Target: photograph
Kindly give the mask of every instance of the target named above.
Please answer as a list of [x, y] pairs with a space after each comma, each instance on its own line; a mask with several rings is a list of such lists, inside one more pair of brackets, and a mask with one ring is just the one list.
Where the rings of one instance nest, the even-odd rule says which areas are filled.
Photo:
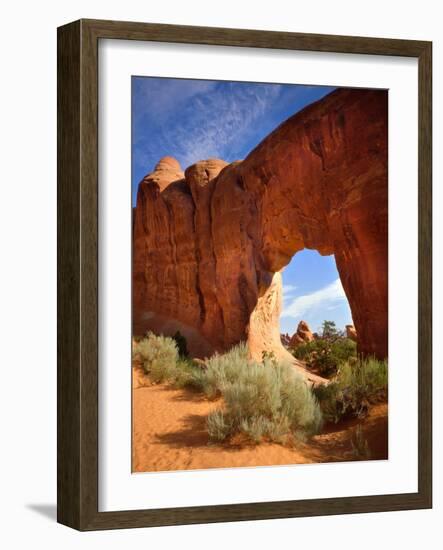
[[375, 0], [366, 6], [344, 0], [296, 3], [276, 0], [271, 4], [227, 0], [216, 5], [200, 0], [154, 2], [83, 0], [62, 3], [22, 1], [3, 4], [3, 73], [1, 126], [4, 134], [2, 209], [2, 394], [2, 525], [0, 545], [4, 549], [84, 550], [134, 548], [209, 550], [245, 548], [268, 550], [281, 541], [323, 550], [435, 549], [442, 537], [443, 499], [438, 467], [443, 461], [442, 368], [432, 366], [443, 354], [443, 314], [443, 185], [432, 185], [443, 179], [442, 132], [442, 73], [443, 35], [435, 1], [409, 6]]
[[132, 469], [133, 473], [380, 460], [388, 460], [388, 90], [296, 84], [223, 81], [131, 76], [132, 175], [132, 255]]

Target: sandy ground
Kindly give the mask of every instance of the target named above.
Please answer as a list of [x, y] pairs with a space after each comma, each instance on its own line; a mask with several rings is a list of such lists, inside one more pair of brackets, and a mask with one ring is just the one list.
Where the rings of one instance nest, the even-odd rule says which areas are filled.
[[361, 423], [364, 437], [368, 442], [372, 459], [386, 459], [388, 453], [387, 404], [374, 405], [367, 418], [362, 421], [349, 421], [341, 424], [325, 426], [323, 433], [304, 443], [297, 443], [295, 449], [272, 443], [263, 443], [256, 445], [243, 443], [213, 444], [209, 442], [206, 427], [206, 418], [209, 412], [220, 406], [220, 402], [209, 402], [200, 394], [187, 390], [177, 390], [165, 385], [151, 385], [148, 379], [135, 370], [133, 389], [133, 472], [243, 467], [355, 460], [352, 451], [351, 439], [357, 425]]

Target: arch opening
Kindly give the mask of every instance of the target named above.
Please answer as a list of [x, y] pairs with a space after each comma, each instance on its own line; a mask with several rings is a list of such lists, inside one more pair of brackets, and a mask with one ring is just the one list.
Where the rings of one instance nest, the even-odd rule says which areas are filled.
[[[323, 335], [323, 323], [325, 322], [341, 337], [347, 336], [356, 341], [356, 334], [350, 305], [341, 281], [334, 254], [321, 254], [315, 249], [304, 248], [294, 253], [287, 264], [278, 271], [269, 273], [269, 278], [258, 297], [257, 302], [251, 314], [248, 329], [248, 345], [252, 359], [259, 360], [265, 354], [271, 353], [277, 360], [289, 362], [300, 368], [305, 368], [294, 356], [294, 350], [300, 344]], [[312, 378], [313, 383], [320, 382], [320, 379]]]
[[349, 303], [341, 282], [334, 255], [321, 256], [317, 250], [304, 249], [295, 254], [289, 263], [282, 271], [282, 283], [283, 287], [282, 298], [283, 303], [280, 318], [280, 331], [283, 335], [291, 337], [296, 332], [300, 322], [306, 323], [312, 333], [320, 333], [324, 321], [333, 322], [338, 330], [345, 332], [348, 325], [353, 325], [352, 314]]

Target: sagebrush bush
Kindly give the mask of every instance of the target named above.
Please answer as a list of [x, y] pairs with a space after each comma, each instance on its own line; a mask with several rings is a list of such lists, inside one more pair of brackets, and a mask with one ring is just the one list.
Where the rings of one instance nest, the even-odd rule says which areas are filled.
[[248, 350], [245, 343], [240, 343], [224, 354], [215, 353], [210, 359], [206, 360], [206, 366], [202, 381], [202, 390], [210, 400], [221, 395], [224, 389], [227, 385], [235, 382], [239, 376], [238, 372], [248, 364]]
[[208, 415], [207, 422], [207, 426], [209, 437], [214, 441], [222, 441], [226, 439], [232, 432], [232, 427], [229, 418], [225, 416], [224, 412], [220, 409], [214, 411]]
[[220, 440], [239, 432], [258, 442], [263, 438], [273, 441], [281, 441], [290, 434], [295, 435], [299, 433], [310, 434], [315, 433], [321, 425], [321, 413], [316, 399], [304, 380], [290, 365], [271, 362], [257, 363], [248, 361], [245, 346], [232, 350], [223, 356], [216, 356], [213, 363], [209, 361], [204, 389], [211, 397], [218, 392], [223, 396], [224, 408], [213, 413], [208, 420], [208, 430], [211, 438]]
[[325, 420], [336, 422], [347, 416], [361, 417], [367, 413], [370, 404], [386, 399], [388, 387], [388, 366], [387, 361], [381, 361], [374, 358], [370, 358], [351, 363], [349, 361], [342, 364], [335, 379], [329, 385], [316, 387], [314, 392], [320, 404]]
[[172, 338], [162, 336], [158, 336], [149, 331], [144, 338], [137, 342], [133, 342], [133, 357], [137, 357], [141, 360], [145, 372], [149, 374], [153, 382], [157, 383], [174, 378], [179, 356], [177, 346], [175, 342]]
[[345, 362], [340, 368], [339, 379], [342, 385], [357, 389], [363, 392], [367, 397], [374, 396], [379, 392], [387, 390], [388, 380], [388, 365], [386, 360], [381, 361], [371, 357], [358, 361], [355, 365]]
[[265, 437], [272, 441], [280, 443], [286, 442], [288, 437], [291, 432], [291, 426], [287, 417], [283, 416], [269, 420], [268, 418], [261, 416], [255, 416], [251, 418], [243, 419], [240, 424], [240, 431], [248, 436], [256, 443], [258, 443]]
[[203, 391], [204, 381], [204, 371], [200, 368], [196, 368], [191, 359], [189, 360], [182, 359], [178, 361], [173, 377], [169, 380], [175, 388], [187, 388], [199, 391]]

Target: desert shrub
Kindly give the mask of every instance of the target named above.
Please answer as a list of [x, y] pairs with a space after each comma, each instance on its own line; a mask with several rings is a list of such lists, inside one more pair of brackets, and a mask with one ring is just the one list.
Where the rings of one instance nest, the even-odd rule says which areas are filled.
[[231, 434], [232, 430], [232, 426], [229, 418], [225, 416], [224, 412], [221, 410], [216, 410], [208, 415], [207, 422], [207, 427], [209, 436], [211, 440], [216, 441], [223, 441]]
[[271, 420], [262, 416], [253, 416], [255, 417], [242, 419], [240, 423], [240, 431], [248, 436], [253, 442], [258, 443], [265, 437], [272, 441], [280, 443], [286, 442], [291, 431], [289, 420], [285, 415]]
[[293, 354], [296, 358], [304, 361], [309, 369], [315, 370], [322, 376], [328, 377], [336, 374], [340, 364], [353, 359], [357, 356], [356, 343], [352, 340], [345, 337], [338, 337], [334, 340], [321, 338], [299, 345], [293, 350]]
[[180, 359], [177, 363], [173, 378], [170, 381], [175, 388], [187, 388], [202, 392], [204, 383], [204, 371], [200, 368], [196, 368], [191, 360], [187, 359]]
[[178, 351], [175, 341], [171, 338], [162, 336], [158, 336], [149, 331], [144, 338], [137, 342], [133, 342], [133, 357], [137, 357], [141, 359], [145, 372], [149, 374], [153, 382], [158, 383], [173, 378], [175, 374], [178, 358]]
[[369, 460], [371, 457], [371, 453], [369, 447], [368, 441], [364, 438], [362, 428], [360, 424], [359, 424], [351, 437], [352, 457], [357, 460]]
[[251, 416], [253, 417], [241, 418], [239, 428], [241, 432], [247, 435], [250, 439], [256, 443], [259, 443], [262, 439], [270, 430], [270, 425], [273, 423], [265, 417], [261, 416]]
[[321, 413], [316, 399], [304, 380], [290, 365], [282, 364], [274, 365], [248, 362], [247, 358], [237, 362], [235, 371], [226, 368], [218, 387], [224, 399], [224, 408], [211, 416], [208, 426], [210, 436], [220, 440], [236, 433], [243, 433], [257, 442], [263, 438], [280, 442], [289, 434], [295, 435], [299, 432], [309, 434], [314, 433], [319, 429], [321, 422]]
[[335, 379], [326, 386], [319, 386], [315, 388], [314, 392], [320, 404], [325, 420], [336, 422], [347, 416], [360, 417], [365, 416], [370, 404], [387, 399], [388, 377], [388, 366], [386, 361], [380, 361], [374, 358], [367, 358], [352, 363], [348, 361], [342, 364]]
[[176, 331], [172, 338], [175, 340], [177, 347], [179, 355], [181, 358], [185, 358], [189, 357], [189, 354], [187, 346], [187, 341], [185, 337], [179, 332], [181, 331]]
[[209, 399], [213, 399], [221, 395], [224, 389], [227, 385], [235, 382], [239, 375], [239, 371], [248, 365], [248, 350], [245, 343], [240, 343], [232, 348], [227, 352], [223, 354], [214, 354], [210, 359], [206, 360], [206, 366], [202, 380], [202, 390]]
[[275, 366], [277, 364], [277, 360], [273, 351], [269, 351], [265, 350], [262, 353], [262, 360], [263, 364], [271, 363], [271, 364]]

